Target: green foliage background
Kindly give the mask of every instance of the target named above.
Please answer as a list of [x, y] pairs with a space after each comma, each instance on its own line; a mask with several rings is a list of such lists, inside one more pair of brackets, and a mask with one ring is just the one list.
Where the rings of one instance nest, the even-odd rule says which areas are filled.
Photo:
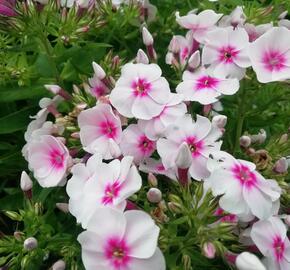
[[[17, 30], [7, 27], [0, 18], [0, 210], [16, 211], [21, 208], [32, 209], [36, 205], [27, 205], [19, 188], [21, 170], [27, 170], [27, 165], [21, 154], [21, 149], [24, 144], [24, 131], [31, 120], [29, 116], [34, 115], [39, 109], [38, 104], [39, 98], [51, 95], [44, 89], [43, 84], [58, 84], [68, 91], [72, 91], [73, 84], [79, 84], [93, 73], [91, 65], [92, 61], [100, 62], [105, 68], [109, 66], [110, 54], [119, 55], [124, 63], [134, 58], [139, 48], [143, 48], [137, 10], [131, 6], [124, 7], [124, 12], [119, 12], [108, 8], [99, 13], [92, 20], [88, 15], [76, 22], [74, 9], [70, 11], [66, 21], [62, 21], [54, 5], [48, 5], [42, 14], [32, 13], [30, 19], [24, 17]], [[237, 140], [244, 131], [255, 133], [262, 127], [268, 132], [268, 138], [265, 147], [271, 150], [276, 159], [290, 153], [289, 148], [275, 151], [275, 141], [281, 134], [285, 133], [290, 125], [290, 85], [286, 83], [261, 85], [257, 82], [253, 73], [249, 73], [251, 84], [245, 85], [237, 95], [223, 99], [224, 111], [229, 120], [223, 147], [239, 157], [244, 155], [237, 146]], [[278, 15], [285, 10], [290, 11], [290, 2], [286, 0], [262, 1], [264, 0], [221, 0], [217, 2], [186, 0], [150, 0], [158, 9], [157, 20], [149, 24], [148, 28], [155, 38], [155, 46], [159, 59], [158, 63], [173, 89], [181, 79], [179, 74], [165, 64], [165, 56], [172, 34], [185, 34], [186, 31], [180, 28], [175, 21], [175, 11], [185, 14], [192, 9], [213, 9], [217, 12], [228, 14], [238, 5], [243, 5], [249, 22], [257, 24], [270, 22], [277, 23]], [[73, 238], [80, 230], [72, 217], [66, 217], [54, 208], [55, 203], [66, 199], [63, 189], [57, 188], [53, 190], [36, 188], [33, 195], [40, 204], [39, 212], [46, 208], [45, 218], [40, 219], [29, 211], [20, 219], [29, 225], [34, 224], [34, 228], [29, 228], [34, 232], [37, 228], [45, 232], [42, 237], [50, 236], [43, 250], [61, 250], [63, 254], [71, 259], [71, 267], [81, 264], [75, 256], [79, 251], [77, 244], [71, 245]], [[0, 233], [11, 234], [16, 230], [22, 229], [14, 216], [14, 223], [4, 215], [0, 213]], [[193, 263], [194, 269], [226, 269], [221, 264], [210, 262], [197, 254], [197, 259]], [[17, 250], [17, 241], [9, 238], [6, 243], [11, 242], [11, 252], [23, 253], [21, 246]], [[36, 254], [37, 263], [30, 265], [30, 269], [45, 269], [46, 262], [39, 268], [39, 259], [45, 254]], [[88, 25], [89, 29], [86, 33], [77, 30]], [[25, 269], [25, 262], [20, 261], [15, 265], [22, 265]], [[270, 9], [267, 15], [262, 15], [266, 9]], [[61, 233], [55, 237], [56, 231]], [[198, 107], [192, 111], [199, 111]], [[49, 220], [49, 224], [42, 221]]]

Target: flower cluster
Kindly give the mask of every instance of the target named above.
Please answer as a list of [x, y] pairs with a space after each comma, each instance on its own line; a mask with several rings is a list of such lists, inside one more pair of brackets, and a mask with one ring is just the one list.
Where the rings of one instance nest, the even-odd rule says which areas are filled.
[[[29, 125], [25, 134], [26, 144], [22, 151], [36, 180], [43, 187], [65, 186], [69, 198], [68, 209], [85, 230], [77, 237], [82, 249], [82, 259], [86, 269], [109, 269], [113, 270], [130, 269], [147, 269], [162, 270], [167, 268], [162, 251], [166, 252], [162, 240], [162, 230], [175, 219], [165, 214], [161, 206], [169, 196], [165, 192], [173, 184], [175, 188], [170, 190], [172, 201], [165, 206], [175, 213], [183, 213], [175, 191], [177, 186], [185, 197], [187, 190], [197, 185], [203, 188], [186, 198], [190, 208], [197, 201], [197, 208], [211, 196], [211, 203], [216, 202], [212, 210], [214, 218], [211, 223], [203, 224], [208, 230], [216, 228], [222, 223], [233, 224], [242, 230], [240, 237], [249, 230], [245, 245], [254, 246], [266, 258], [262, 262], [270, 269], [286, 270], [290, 268], [290, 243], [287, 237], [287, 229], [281, 218], [280, 200], [283, 189], [276, 180], [264, 176], [255, 163], [234, 157], [225, 151], [221, 151], [227, 118], [217, 112], [225, 96], [234, 95], [239, 91], [248, 91], [241, 87], [243, 81], [253, 80], [254, 73], [260, 83], [265, 83], [290, 79], [290, 30], [283, 26], [276, 27], [268, 25], [264, 27], [247, 24], [243, 8], [239, 7], [227, 17], [208, 9], [199, 13], [192, 12], [183, 16], [176, 12], [176, 22], [188, 31], [186, 36], [172, 36], [165, 61], [182, 75], [175, 87], [166, 77], [158, 64], [153, 37], [145, 26], [141, 30], [147, 53], [140, 49], [135, 59], [120, 66], [120, 74], [107, 73], [105, 68], [93, 62], [94, 75], [85, 82], [81, 91], [77, 86], [72, 96], [59, 85], [45, 85], [55, 95], [54, 99], [41, 99], [40, 105], [41, 109]], [[236, 261], [238, 269], [249, 269], [252, 260], [258, 261], [257, 266], [263, 269], [263, 264], [253, 255], [241, 254]], [[214, 258], [218, 244], [200, 241], [205, 257]], [[249, 151], [250, 140], [260, 140], [263, 134], [240, 137], [241, 147]], [[67, 115], [58, 111], [58, 105], [65, 102], [75, 105]], [[138, 195], [147, 190], [147, 183], [141, 176], [147, 175], [152, 187], [147, 193], [147, 200]], [[275, 166], [277, 173], [285, 173], [286, 158]], [[146, 213], [148, 201], [153, 204], [159, 203], [158, 211]], [[162, 185], [169, 185], [164, 189], [157, 189], [156, 176], [167, 179]], [[230, 251], [223, 248], [219, 255], [230, 258]], [[202, 111], [193, 113], [192, 109], [193, 104], [201, 105]], [[55, 122], [48, 121], [48, 115], [54, 115]], [[80, 7], [86, 6], [85, 1], [77, 1]], [[235, 261], [237, 254], [231, 254]]]

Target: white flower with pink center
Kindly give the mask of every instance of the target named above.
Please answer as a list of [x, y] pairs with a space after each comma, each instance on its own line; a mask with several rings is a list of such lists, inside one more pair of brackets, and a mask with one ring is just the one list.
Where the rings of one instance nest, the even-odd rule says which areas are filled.
[[[220, 207], [231, 214], [242, 215], [248, 215], [252, 214], [260, 219], [266, 219], [277, 212], [277, 206], [279, 209], [279, 200], [281, 192], [280, 188], [275, 180], [265, 180], [264, 177], [255, 170], [255, 164], [244, 160], [237, 160], [229, 154], [224, 152], [219, 152], [215, 153], [211, 153], [211, 157], [208, 163], [208, 168], [211, 172], [211, 174], [205, 181], [206, 185], [209, 185], [212, 191], [214, 196], [222, 195], [219, 201]], [[213, 160], [218, 160], [215, 164]]]
[[131, 269], [146, 270], [150, 269], [159, 270], [165, 270], [165, 261], [163, 255], [157, 245], [159, 233], [160, 229], [155, 224], [151, 217], [144, 212], [136, 210], [131, 210], [124, 213], [115, 209], [104, 207], [96, 210], [94, 214], [89, 221], [86, 231], [82, 232], [77, 238], [80, 243], [82, 248], [82, 258], [84, 265], [87, 270], [124, 270]]
[[244, 78], [245, 72], [245, 68], [251, 65], [248, 55], [248, 51], [249, 39], [247, 32], [242, 28], [233, 29], [234, 28], [230, 27], [225, 28], [219, 28], [208, 33], [202, 55], [202, 65], [210, 65], [210, 67], [213, 71], [214, 76], [221, 77], [228, 77], [240, 79]]
[[238, 91], [239, 87], [239, 81], [236, 79], [221, 79], [216, 77], [211, 74], [213, 73], [203, 67], [193, 73], [186, 70], [183, 74], [183, 81], [178, 85], [176, 89], [177, 93], [182, 94], [185, 101], [196, 101], [204, 105], [211, 104], [217, 102], [219, 97], [223, 95], [233, 95]]
[[177, 119], [181, 117], [187, 112], [187, 108], [185, 104], [185, 103], [182, 102], [184, 96], [175, 94], [171, 94], [171, 98], [162, 111], [158, 116], [156, 116], [150, 120], [139, 120], [140, 124], [141, 122], [143, 127], [144, 125], [144, 130], [147, 137], [152, 140], [156, 140], [165, 134], [164, 133], [164, 132], [166, 128], [169, 124], [174, 123]]
[[102, 162], [102, 158], [100, 154], [96, 153], [87, 160], [86, 164], [82, 163], [79, 163], [73, 166], [71, 170], [72, 176], [67, 182], [66, 191], [69, 197], [69, 209], [70, 213], [76, 217], [78, 222], [80, 222], [79, 218], [82, 214], [81, 212], [84, 206], [83, 207], [84, 196], [85, 198], [84, 188], [86, 184], [97, 171], [98, 167]]
[[203, 43], [207, 33], [214, 28], [219, 19], [221, 18], [223, 14], [218, 14], [216, 13], [212, 10], [205, 10], [197, 14], [195, 14], [191, 13], [185, 16], [180, 16], [178, 12], [176, 14], [176, 20], [178, 24], [184, 28], [191, 30], [193, 34], [194, 39], [201, 43]]
[[85, 150], [90, 153], [101, 153], [104, 159], [110, 159], [118, 157], [121, 153], [120, 154], [119, 144], [121, 139], [121, 135], [122, 131], [120, 118], [114, 114], [110, 105], [101, 103], [92, 108], [85, 110], [81, 112], [78, 118], [78, 122], [80, 129], [80, 136], [81, 142]]
[[27, 150], [28, 152], [28, 157], [29, 167], [33, 170], [34, 176], [42, 187], [52, 187], [62, 185], [65, 183], [65, 178], [67, 174], [67, 169], [71, 162], [71, 158], [68, 151], [66, 147], [61, 141], [54, 137], [49, 135], [43, 135], [36, 141], [29, 142]]
[[164, 77], [160, 77], [162, 72], [159, 66], [155, 64], [145, 64], [139, 63], [137, 64], [129, 63], [124, 65], [121, 72], [121, 76], [116, 83], [115, 87], [110, 94], [110, 100], [112, 104], [118, 111], [121, 115], [128, 117], [134, 117], [140, 119], [148, 120], [160, 114], [170, 99], [170, 89], [167, 81]]
[[152, 140], [147, 137], [144, 130], [145, 128], [143, 123], [139, 121], [138, 124], [132, 124], [127, 127], [123, 132], [123, 134], [120, 145], [121, 150], [124, 156], [125, 155], [134, 156], [134, 161], [137, 165], [138, 164], [143, 160], [146, 158], [150, 157], [153, 152], [155, 151], [156, 147], [156, 143]]
[[251, 44], [249, 48], [249, 56], [251, 60], [253, 68], [256, 73], [258, 81], [264, 83], [275, 81], [282, 81], [290, 78], [290, 30], [283, 27], [274, 27], [268, 31]]
[[261, 252], [266, 258], [265, 258], [264, 262], [269, 270], [286, 270], [290, 269], [290, 242], [287, 236], [287, 229], [283, 222], [277, 217], [272, 217], [267, 220], [263, 221], [258, 221], [252, 226], [251, 235], [252, 240]]
[[186, 143], [191, 153], [192, 162], [189, 168], [189, 173], [191, 177], [197, 180], [203, 179], [209, 176], [209, 172], [207, 169], [207, 162], [209, 155], [212, 151], [216, 151], [220, 149], [221, 143], [216, 141], [221, 137], [221, 131], [218, 129], [213, 127], [210, 121], [205, 117], [197, 115], [196, 123], [193, 121], [190, 115], [186, 115], [183, 117], [176, 121], [176, 123], [169, 125], [166, 131], [166, 138], [162, 138], [157, 141], [157, 150], [162, 160], [164, 167], [167, 169], [176, 167], [176, 161], [179, 150], [185, 142]]
[[82, 209], [79, 210], [80, 215], [76, 218], [81, 222], [83, 227], [85, 228], [89, 219], [97, 208], [104, 206], [124, 210], [126, 206], [126, 199], [128, 198], [140, 189], [142, 185], [142, 180], [135, 166], [132, 163], [134, 158], [126, 156], [121, 161], [116, 159], [107, 164], [103, 163], [96, 166], [94, 175], [88, 180], [87, 180], [83, 189], [83, 202], [78, 206]]

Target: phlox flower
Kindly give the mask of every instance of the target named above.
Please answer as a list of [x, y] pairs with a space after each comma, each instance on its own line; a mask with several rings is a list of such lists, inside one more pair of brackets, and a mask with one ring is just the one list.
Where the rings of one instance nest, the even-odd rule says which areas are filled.
[[116, 83], [115, 87], [110, 94], [110, 100], [113, 106], [117, 109], [119, 113], [127, 117], [135, 117], [141, 119], [148, 120], [160, 114], [170, 99], [170, 90], [169, 85], [165, 78], [161, 76], [161, 70], [159, 66], [155, 64], [148, 64], [148, 65], [140, 63], [136, 64], [131, 63], [124, 65], [121, 71], [121, 76]]
[[[77, 218], [85, 229], [88, 221], [96, 209], [103, 206], [124, 210], [126, 206], [126, 199], [132, 195], [140, 189], [142, 184], [142, 180], [136, 168], [132, 163], [133, 159], [132, 157], [126, 156], [121, 161], [117, 159], [114, 160], [109, 163], [103, 163], [95, 165], [94, 174], [86, 182], [82, 190], [83, 194], [82, 197], [83, 199], [79, 205], [75, 205], [78, 209], [79, 216]], [[78, 188], [75, 185], [74, 188]]]
[[186, 70], [183, 74], [183, 81], [178, 85], [176, 89], [177, 93], [182, 94], [185, 101], [196, 101], [204, 105], [211, 104], [218, 101], [218, 98], [222, 95], [233, 95], [238, 91], [239, 87], [239, 81], [236, 79], [223, 79], [213, 76], [211, 71], [204, 68], [203, 67], [193, 73]]
[[256, 73], [258, 81], [262, 83], [266, 83], [274, 81], [280, 81], [285, 80], [290, 78], [290, 30], [284, 27], [274, 27], [250, 44], [249, 49], [249, 56], [251, 60], [253, 68]]
[[272, 214], [276, 213], [279, 207], [279, 200], [281, 192], [280, 188], [275, 180], [265, 180], [265, 178], [255, 170], [255, 164], [244, 160], [237, 160], [229, 154], [224, 152], [218, 152], [216, 153], [211, 153], [211, 157], [208, 162], [208, 168], [211, 172], [210, 176], [205, 180], [205, 184], [210, 187], [214, 196], [222, 195], [219, 201], [220, 207], [231, 214], [242, 215], [253, 215], [261, 219], [268, 219]]
[[72, 177], [67, 181], [66, 191], [69, 197], [69, 212], [77, 218], [77, 222], [81, 222], [80, 217], [82, 214], [82, 209], [86, 206], [83, 206], [84, 198], [85, 194], [84, 192], [84, 188], [86, 184], [97, 171], [99, 166], [102, 162], [102, 156], [98, 153], [96, 153], [87, 160], [86, 164], [80, 163], [74, 165], [71, 170]]
[[88, 79], [89, 85], [87, 88], [87, 89], [94, 97], [98, 98], [101, 96], [107, 95], [109, 92], [109, 88], [105, 85], [103, 81], [99, 79], [95, 74], [93, 77]]
[[28, 150], [28, 158], [29, 166], [32, 170], [36, 179], [42, 187], [52, 187], [62, 185], [64, 184], [67, 173], [67, 169], [71, 164], [71, 158], [68, 151], [66, 147], [61, 141], [54, 137], [50, 135], [43, 135], [38, 139], [28, 144], [27, 152]]
[[144, 125], [144, 130], [145, 134], [148, 138], [152, 140], [156, 140], [160, 137], [163, 136], [165, 130], [168, 125], [175, 122], [178, 118], [182, 117], [187, 111], [186, 105], [182, 101], [184, 96], [176, 94], [171, 94], [171, 98], [162, 111], [159, 115], [154, 117], [150, 120], [139, 120], [140, 124], [141, 122], [143, 127]]
[[206, 41], [202, 54], [202, 65], [210, 65], [210, 68], [213, 69], [213, 75], [220, 77], [229, 77], [233, 78], [242, 79], [245, 74], [245, 68], [250, 66], [251, 63], [248, 57], [248, 52], [249, 38], [247, 32], [242, 28], [238, 28], [234, 29], [231, 27], [224, 28], [219, 28], [211, 31], [207, 34]]
[[82, 260], [87, 270], [126, 270], [131, 269], [146, 270], [150, 269], [159, 270], [165, 270], [165, 261], [163, 255], [157, 246], [159, 230], [150, 216], [142, 211], [134, 210], [127, 211], [123, 213], [120, 211], [106, 207], [97, 209], [88, 224], [88, 229], [77, 236], [82, 248]]
[[255, 223], [252, 227], [251, 233], [251, 237], [255, 244], [261, 252], [266, 258], [265, 258], [264, 262], [269, 270], [286, 270], [290, 269], [290, 242], [287, 236], [287, 229], [283, 222], [277, 217], [272, 217], [267, 220], [259, 221]]
[[79, 114], [78, 118], [78, 122], [80, 129], [80, 136], [81, 142], [85, 150], [90, 153], [101, 153], [104, 159], [110, 159], [118, 157], [121, 153], [118, 144], [120, 143], [122, 130], [120, 118], [115, 115], [110, 105], [101, 103], [94, 107], [83, 111]]
[[201, 43], [203, 43], [207, 32], [213, 29], [218, 21], [222, 16], [222, 14], [218, 14], [216, 13], [212, 10], [205, 10], [197, 14], [195, 14], [191, 13], [185, 16], [180, 16], [178, 11], [176, 14], [176, 20], [178, 24], [184, 28], [191, 30], [193, 34], [194, 39]]
[[132, 124], [127, 127], [123, 132], [120, 147], [123, 155], [129, 155], [134, 157], [134, 161], [137, 165], [138, 164], [143, 160], [148, 157], [150, 157], [153, 152], [155, 151], [156, 147], [156, 143], [145, 135], [144, 127], [144, 123], [143, 123], [139, 121], [138, 124]]
[[273, 23], [269, 23], [257, 25], [251, 24], [250, 23], [246, 23], [244, 26], [244, 28], [247, 32], [249, 36], [249, 41], [252, 42], [254, 41], [262, 35], [273, 27]]
[[218, 24], [221, 27], [225, 27], [229, 26], [238, 27], [238, 26], [242, 27], [246, 20], [246, 16], [244, 13], [243, 8], [242, 6], [238, 6], [228, 15], [226, 15], [222, 17]]
[[193, 121], [190, 115], [185, 115], [184, 117], [179, 119], [173, 124], [167, 127], [165, 138], [160, 138], [157, 142], [157, 150], [162, 160], [163, 165], [167, 169], [176, 167], [176, 163], [179, 151], [184, 144], [188, 145], [191, 155], [191, 163], [189, 167], [189, 174], [193, 179], [200, 180], [210, 176], [206, 166], [209, 155], [212, 151], [220, 150], [221, 142], [217, 142], [221, 135], [221, 131], [218, 129], [213, 127], [210, 121], [205, 117], [197, 115], [196, 122]]

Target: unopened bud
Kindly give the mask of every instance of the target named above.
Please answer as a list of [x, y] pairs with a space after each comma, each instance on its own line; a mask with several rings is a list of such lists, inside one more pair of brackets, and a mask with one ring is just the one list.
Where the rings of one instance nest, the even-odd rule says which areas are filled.
[[251, 138], [249, 136], [245, 135], [241, 136], [239, 140], [240, 144], [241, 147], [248, 148], [251, 144]]
[[44, 85], [45, 88], [52, 93], [56, 95], [59, 94], [59, 93], [61, 89], [61, 87], [57, 85]]
[[288, 134], [284, 134], [280, 137], [279, 142], [281, 144], [282, 144], [287, 142], [289, 137], [288, 138]]
[[160, 202], [162, 198], [162, 194], [160, 190], [156, 188], [150, 188], [148, 192], [147, 193], [147, 197], [148, 201], [152, 203], [156, 203]]
[[287, 215], [285, 218], [285, 222], [289, 227], [290, 225], [290, 215]]
[[36, 248], [37, 248], [38, 244], [38, 243], [37, 239], [33, 237], [30, 237], [25, 240], [23, 245], [24, 249], [30, 251]]
[[71, 135], [71, 137], [75, 139], [79, 139], [80, 137], [80, 133], [78, 132], [73, 132]]
[[279, 19], [283, 19], [287, 16], [288, 12], [287, 10], [283, 11], [278, 17]]
[[151, 34], [146, 27], [143, 27], [142, 30], [142, 36], [144, 45], [148, 46], [152, 46], [154, 41], [152, 36]]
[[82, 27], [76, 30], [76, 33], [85, 33], [89, 31], [90, 27], [89, 25]]
[[220, 129], [224, 128], [226, 126], [227, 120], [227, 116], [223, 115], [217, 115], [212, 118], [212, 122], [213, 126], [218, 127]]
[[169, 50], [170, 51], [175, 54], [179, 53], [180, 49], [180, 43], [178, 39], [178, 37], [174, 36], [173, 36], [171, 40], [168, 48]]
[[186, 270], [190, 270], [192, 269], [191, 262], [191, 257], [188, 255], [186, 254], [182, 256], [183, 269]]
[[281, 158], [277, 161], [276, 162], [273, 168], [273, 172], [274, 171], [277, 173], [283, 173], [287, 172], [288, 167], [288, 163], [286, 158], [284, 157]]
[[137, 63], [149, 64], [149, 60], [148, 57], [145, 52], [141, 49], [139, 49], [137, 53], [136, 60]]
[[198, 49], [196, 52], [191, 55], [188, 61], [188, 67], [191, 69], [196, 69], [200, 64], [200, 52]]
[[15, 231], [14, 234], [15, 239], [19, 241], [20, 240], [21, 240], [24, 234], [25, 233], [23, 233], [19, 231]]
[[210, 242], [208, 242], [204, 244], [203, 247], [203, 252], [204, 256], [210, 259], [211, 259], [215, 258], [216, 249], [214, 245]]
[[69, 208], [67, 203], [56, 203], [56, 207], [61, 211], [65, 213], [68, 213], [69, 212]]
[[237, 256], [235, 264], [239, 270], [266, 270], [266, 268], [265, 267], [257, 257], [251, 253], [247, 252], [243, 252]]
[[172, 213], [182, 213], [182, 206], [179, 204], [174, 202], [170, 202], [167, 204], [169, 209]]
[[92, 63], [94, 71], [94, 72], [99, 79], [102, 80], [106, 77], [106, 73], [105, 72], [101, 66], [94, 62]]
[[63, 260], [59, 260], [53, 264], [52, 269], [53, 270], [65, 270], [66, 266], [65, 262]]
[[31, 190], [33, 186], [33, 183], [31, 179], [28, 174], [24, 171], [23, 171], [21, 175], [20, 184], [21, 189], [25, 192]]
[[250, 136], [252, 143], [256, 143], [261, 144], [265, 142], [267, 135], [265, 130], [263, 129], [261, 129], [259, 133], [255, 135], [252, 135]]
[[153, 173], [149, 172], [151, 173], [148, 173], [148, 175], [147, 179], [150, 186], [155, 187], [158, 185], [158, 181], [156, 177]]
[[178, 151], [177, 156], [175, 160], [175, 162], [178, 168], [184, 169], [189, 168], [192, 162], [192, 156], [189, 148], [187, 144], [188, 143], [183, 142], [179, 148]]

